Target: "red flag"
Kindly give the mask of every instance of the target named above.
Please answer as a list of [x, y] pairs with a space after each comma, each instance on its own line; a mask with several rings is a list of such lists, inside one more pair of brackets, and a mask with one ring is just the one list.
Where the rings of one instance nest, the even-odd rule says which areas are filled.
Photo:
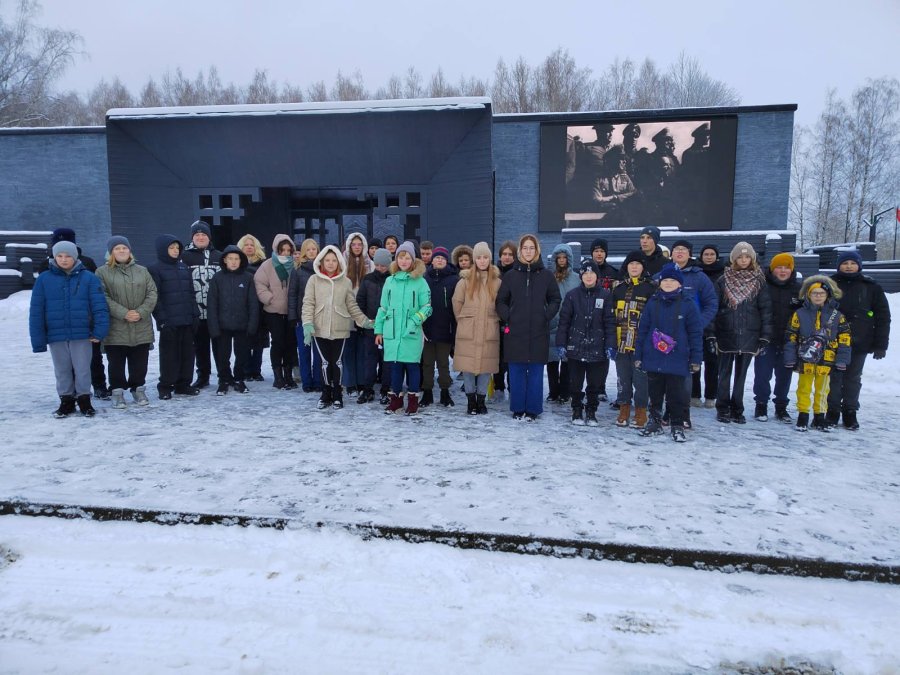
[[900, 222], [900, 208], [899, 206], [896, 210], [896, 217], [898, 222]]

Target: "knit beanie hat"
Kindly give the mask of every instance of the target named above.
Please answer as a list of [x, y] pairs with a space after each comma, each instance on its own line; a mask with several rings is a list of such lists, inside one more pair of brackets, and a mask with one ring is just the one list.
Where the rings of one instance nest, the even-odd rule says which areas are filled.
[[706, 250], [712, 250], [715, 252], [717, 259], [720, 257], [720, 252], [717, 246], [712, 244], [704, 245], [700, 252], [701, 257]]
[[52, 246], [61, 241], [67, 241], [72, 243], [76, 243], [76, 235], [75, 231], [69, 228], [57, 228], [52, 231], [50, 245]]
[[196, 220], [191, 226], [190, 230], [192, 238], [196, 233], [203, 233], [207, 235], [207, 237], [211, 237], [211, 231], [209, 225], [201, 220]]
[[795, 268], [794, 257], [788, 253], [782, 252], [773, 256], [769, 266], [770, 270], [774, 270], [776, 267], [783, 266], [789, 268], [792, 272]]
[[671, 279], [676, 280], [679, 284], [683, 285], [684, 282], [682, 270], [674, 263], [667, 263], [662, 269], [659, 274], [659, 280], [662, 281], [666, 279]]
[[862, 268], [862, 260], [859, 252], [855, 249], [840, 251], [837, 261], [837, 267], [839, 268], [842, 263], [848, 261], [853, 261], [857, 263], [861, 272]]
[[401, 252], [405, 252], [414, 260], [417, 258], [416, 253], [415, 246], [412, 242], [408, 241], [404, 241], [396, 250], [395, 257], [399, 255]]
[[433, 248], [432, 255], [432, 261], [436, 257], [443, 257], [449, 264], [450, 258], [450, 253], [447, 248], [440, 246]]
[[632, 262], [637, 262], [644, 266], [644, 259], [643, 255], [641, 251], [631, 251], [625, 258], [624, 262], [624, 266], [627, 272], [627, 265]]
[[378, 248], [374, 254], [373, 259], [374, 265], [379, 265], [387, 267], [391, 265], [392, 259], [390, 252], [383, 248]]
[[111, 254], [114, 248], [119, 245], [123, 245], [127, 247], [131, 252], [132, 248], [128, 239], [124, 236], [114, 235], [108, 239], [107, 244], [107, 251]]
[[660, 239], [660, 231], [658, 227], [652, 226], [647, 226], [642, 229], [640, 233], [641, 236], [648, 235], [653, 238], [654, 242], [658, 244]]
[[733, 264], [739, 255], [749, 255], [753, 262], [757, 262], [757, 256], [756, 252], [750, 244], [746, 242], [738, 242], [731, 251], [730, 260]]
[[382, 240], [375, 238], [368, 240], [368, 243], [371, 248], [373, 246], [379, 248], [383, 248], [383, 244]]
[[491, 249], [489, 245], [485, 242], [477, 242], [473, 248], [473, 263], [475, 258], [486, 255], [492, 259], [493, 257]]
[[606, 253], [608, 253], [608, 241], [602, 238], [598, 238], [593, 240], [591, 244], [590, 253], [593, 254], [594, 250], [598, 249], [602, 249]]
[[812, 282], [809, 286], [806, 291], [807, 299], [813, 291], [818, 289], [822, 289], [826, 291], [829, 297], [832, 295], [832, 290], [830, 286], [826, 283], [816, 282]]
[[599, 276], [599, 267], [595, 261], [588, 259], [583, 261], [580, 267], [579, 273], [582, 274], [588, 271], [592, 271], [595, 275]]
[[693, 249], [693, 245], [689, 240], [683, 239], [679, 239], [674, 242], [672, 246], [672, 251], [677, 247], [681, 246], [687, 249], [689, 254], [692, 254]]
[[52, 249], [52, 253], [54, 257], [62, 253], [67, 254], [74, 259], [78, 259], [78, 250], [76, 245], [70, 241], [62, 240], [53, 245]]

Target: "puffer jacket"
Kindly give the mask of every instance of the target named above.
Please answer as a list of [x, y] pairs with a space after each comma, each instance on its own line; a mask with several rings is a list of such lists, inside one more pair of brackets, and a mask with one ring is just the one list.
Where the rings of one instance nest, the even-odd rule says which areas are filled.
[[288, 316], [288, 291], [290, 275], [283, 282], [279, 277], [272, 258], [276, 256], [279, 244], [285, 241], [291, 242], [291, 237], [280, 233], [273, 238], [273, 252], [271, 257], [262, 262], [254, 275], [254, 280], [258, 297], [263, 306], [263, 312]]
[[852, 275], [839, 272], [831, 276], [843, 293], [840, 303], [840, 310], [850, 323], [853, 339], [853, 351], [868, 353], [878, 350], [887, 350], [889, 343], [891, 317], [890, 308], [884, 290], [874, 279], [860, 273]]
[[288, 320], [299, 322], [301, 317], [302, 305], [306, 287], [308, 281], [315, 273], [312, 260], [307, 260], [299, 266], [294, 268], [289, 278], [288, 293]]
[[[657, 291], [645, 305], [640, 321], [634, 359], [641, 364], [641, 369], [648, 373], [658, 373], [685, 376], [690, 375], [690, 364], [701, 364], [703, 358], [702, 349], [703, 333], [699, 311], [692, 299], [684, 298], [680, 290], [672, 295]], [[654, 329], [675, 339], [676, 345], [673, 351], [665, 353], [656, 348], [653, 338]]]
[[207, 320], [207, 300], [209, 284], [212, 278], [221, 268], [221, 253], [210, 245], [205, 249], [199, 249], [192, 243], [183, 250], [182, 257], [183, 262], [190, 268], [191, 272], [196, 302], [200, 312], [200, 320]]
[[[573, 268], [574, 260], [573, 262], [574, 255], [570, 247], [566, 244], [559, 244], [552, 250], [550, 265], [555, 270], [556, 256], [561, 253], [567, 257], [568, 263], [568, 273], [562, 281], [557, 281], [561, 302], [571, 290], [578, 288], [581, 284], [579, 275]], [[548, 355], [548, 361], [555, 361], [559, 360], [556, 348], [556, 338], [559, 321], [559, 311], [550, 321], [550, 337]]]
[[380, 304], [382, 291], [385, 283], [390, 275], [388, 271], [381, 273], [376, 270], [366, 275], [357, 292], [356, 298], [358, 306], [369, 319], [375, 320]]
[[[124, 346], [132, 346], [154, 343], [154, 333], [151, 320], [151, 316], [158, 299], [157, 289], [152, 277], [147, 268], [137, 264], [132, 257], [128, 263], [102, 266], [96, 273], [102, 284], [110, 315], [110, 327], [108, 335], [103, 341], [103, 345]], [[136, 310], [140, 315], [140, 321], [130, 322], [124, 318], [129, 310]]]
[[719, 308], [719, 297], [713, 284], [701, 266], [691, 260], [681, 270], [683, 277], [683, 290], [685, 297], [691, 298], [697, 305], [704, 329], [711, 329]]
[[[314, 274], [307, 283], [301, 313], [303, 325], [313, 324], [315, 337], [332, 340], [349, 338], [354, 322], [361, 328], [367, 324], [368, 320], [357, 304], [355, 294], [350, 281], [346, 276], [346, 262], [338, 248], [330, 244], [322, 249], [313, 262]], [[328, 277], [322, 269], [322, 260], [328, 252], [337, 256], [339, 271], [335, 277]]]
[[157, 289], [157, 302], [152, 314], [160, 331], [167, 326], [175, 327], [192, 325], [195, 320], [199, 319], [200, 313], [196, 303], [192, 278], [190, 269], [179, 259], [173, 259], [168, 253], [168, 247], [175, 242], [182, 248], [181, 242], [174, 235], [162, 234], [155, 239], [157, 262], [149, 266], [148, 270]]
[[208, 324], [209, 332], [212, 337], [218, 337], [224, 331], [237, 331], [244, 332], [248, 335], [256, 335], [259, 323], [259, 304], [256, 293], [253, 275], [248, 270], [248, 261], [246, 256], [237, 246], [229, 245], [222, 252], [223, 259], [229, 253], [237, 253], [242, 261], [237, 271], [228, 270], [223, 261], [223, 268], [211, 279], [208, 297]]
[[506, 363], [547, 363], [550, 344], [550, 322], [557, 315], [561, 302], [560, 290], [553, 274], [543, 266], [539, 248], [533, 262], [525, 263], [519, 258], [510, 271], [503, 275], [496, 301], [497, 314], [505, 325], [503, 340], [503, 358]]
[[760, 291], [752, 298], [739, 303], [736, 307], [732, 307], [725, 296], [724, 286], [730, 270], [726, 269], [723, 275], [716, 284], [716, 290], [719, 300], [718, 312], [715, 317], [714, 330], [717, 348], [720, 353], [738, 353], [757, 354], [761, 347], [760, 340], [771, 342], [773, 335], [773, 317], [771, 307], [771, 299], [765, 284], [761, 285]]
[[634, 352], [641, 315], [648, 300], [655, 292], [657, 288], [648, 275], [644, 274], [640, 277], [621, 282], [613, 289], [612, 296], [613, 309], [616, 325], [616, 350], [624, 354]]
[[103, 341], [109, 330], [109, 313], [101, 282], [95, 275], [87, 270], [79, 260], [68, 273], [59, 268], [54, 260], [50, 260], [48, 270], [40, 274], [33, 287], [30, 306], [29, 325], [33, 352], [45, 352], [49, 343], [95, 338]]
[[772, 275], [771, 270], [766, 270], [767, 289], [771, 300], [772, 322], [772, 344], [779, 349], [782, 349], [787, 338], [786, 332], [793, 314], [802, 304], [799, 295], [801, 285], [797, 278], [796, 271], [793, 271], [787, 281], [781, 282]]
[[[453, 363], [455, 370], [477, 374], [499, 372], [500, 344], [499, 319], [497, 315], [494, 300], [499, 290], [501, 273], [496, 266], [491, 265], [486, 272], [478, 272], [475, 268], [461, 271], [452, 299], [453, 308], [457, 323], [456, 328]], [[481, 283], [471, 298], [468, 293], [469, 285], [473, 280], [473, 275], [477, 275], [488, 283]]]
[[[784, 364], [789, 365], [794, 364], [796, 371], [801, 373], [822, 372], [829, 372], [831, 367], [846, 367], [850, 362], [852, 351], [852, 327], [838, 308], [842, 294], [836, 283], [831, 279], [823, 275], [813, 275], [805, 280], [801, 288], [800, 297], [804, 299], [802, 306], [793, 313], [787, 329], [787, 338], [784, 349]], [[811, 336], [818, 331], [824, 332], [825, 346], [821, 360], [817, 363], [804, 363], [799, 358], [798, 349], [805, 339]], [[815, 283], [820, 283], [826, 286], [830, 292], [830, 296], [820, 310], [808, 298], [808, 288]]]
[[423, 326], [425, 336], [427, 340], [434, 342], [453, 344], [455, 338], [456, 320], [453, 312], [452, 301], [455, 289], [459, 279], [458, 271], [450, 265], [438, 270], [432, 266], [426, 268], [425, 278], [430, 288], [432, 313]]
[[559, 323], [556, 335], [556, 347], [566, 347], [567, 360], [589, 362], [607, 361], [606, 348], [615, 346], [616, 342], [615, 320], [611, 307], [611, 294], [597, 283], [594, 287], [588, 288], [582, 284], [565, 295], [559, 314]]
[[391, 275], [385, 282], [374, 327], [375, 335], [383, 335], [383, 353], [385, 362], [420, 363], [424, 338], [422, 326], [432, 312], [429, 286], [424, 278], [425, 264], [417, 258], [409, 272], [401, 271], [395, 261], [390, 265]]

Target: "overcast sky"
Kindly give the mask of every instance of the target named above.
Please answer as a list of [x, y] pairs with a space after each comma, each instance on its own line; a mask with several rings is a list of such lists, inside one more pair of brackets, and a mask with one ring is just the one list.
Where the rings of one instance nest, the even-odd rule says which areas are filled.
[[[322, 79], [330, 86], [339, 68], [347, 75], [359, 69], [371, 91], [412, 64], [426, 77], [440, 65], [451, 82], [463, 75], [490, 78], [499, 57], [511, 63], [521, 54], [533, 66], [559, 46], [569, 50], [579, 66], [588, 66], [598, 73], [617, 56], [639, 61], [648, 56], [666, 68], [682, 50], [699, 59], [706, 72], [736, 88], [744, 105], [798, 103], [797, 121], [813, 123], [821, 108], [826, 89], [833, 86], [845, 98], [868, 77], [900, 76], [900, 0], [799, 0], [624, 2], [606, 0], [557, 2], [466, 0], [431, 2], [423, 0], [318, 0], [155, 0], [146, 3], [117, 0], [42, 0], [41, 24], [75, 30], [82, 35], [87, 56], [76, 61], [60, 83], [60, 88], [87, 91], [102, 78], [118, 77], [135, 93], [151, 75], [158, 80], [165, 71], [180, 67], [189, 75], [215, 64], [223, 82], [248, 83], [255, 67], [267, 69], [272, 79], [303, 86]], [[7, 18], [15, 0], [5, 0], [0, 6]]]

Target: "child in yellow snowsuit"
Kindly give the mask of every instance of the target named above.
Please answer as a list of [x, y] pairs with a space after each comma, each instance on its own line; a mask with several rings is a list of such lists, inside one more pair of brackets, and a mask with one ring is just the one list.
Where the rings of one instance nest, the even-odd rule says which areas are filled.
[[813, 413], [812, 428], [825, 432], [830, 430], [825, 418], [831, 368], [844, 370], [849, 362], [851, 354], [851, 337], [849, 324], [838, 308], [841, 292], [834, 280], [822, 275], [813, 275], [803, 283], [800, 293], [803, 304], [793, 315], [787, 330], [784, 357], [785, 367], [795, 368], [799, 374], [797, 389], [797, 407], [799, 412], [796, 425], [798, 431], [807, 431], [810, 409]]

